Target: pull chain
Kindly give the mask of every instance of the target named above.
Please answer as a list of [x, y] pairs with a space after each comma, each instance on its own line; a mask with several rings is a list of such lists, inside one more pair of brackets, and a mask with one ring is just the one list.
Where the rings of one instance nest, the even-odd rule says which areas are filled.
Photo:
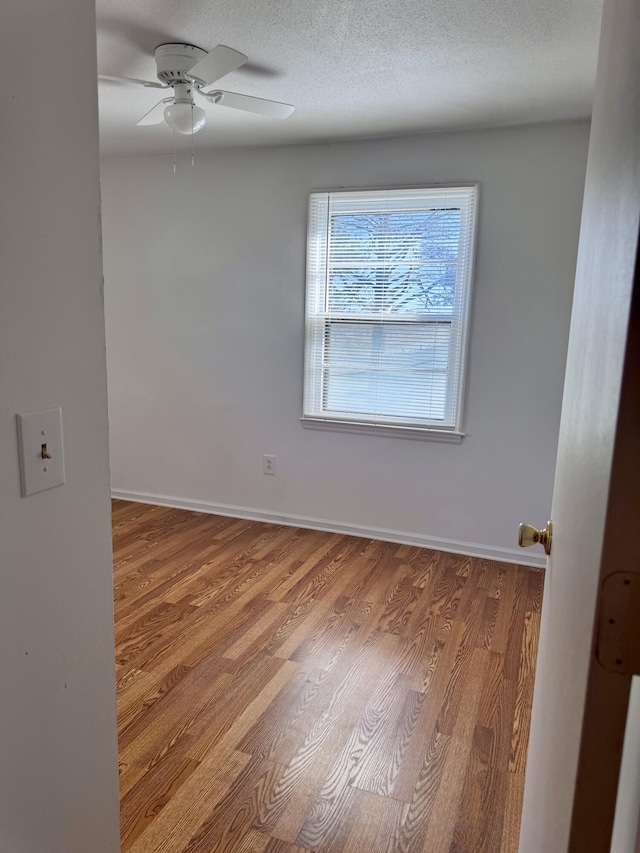
[[191, 165], [194, 166], [194, 128], [193, 107], [194, 105], [192, 100], [191, 107]]
[[174, 129], [173, 134], [173, 169], [174, 175], [176, 172], [176, 132]]

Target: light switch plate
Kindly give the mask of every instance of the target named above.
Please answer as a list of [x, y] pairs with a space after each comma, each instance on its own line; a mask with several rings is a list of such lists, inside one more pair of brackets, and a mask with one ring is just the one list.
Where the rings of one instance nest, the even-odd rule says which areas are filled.
[[[23, 497], [64, 484], [65, 478], [61, 409], [59, 407], [16, 415], [18, 434], [21, 483]], [[50, 458], [43, 457], [43, 453], [49, 454]]]

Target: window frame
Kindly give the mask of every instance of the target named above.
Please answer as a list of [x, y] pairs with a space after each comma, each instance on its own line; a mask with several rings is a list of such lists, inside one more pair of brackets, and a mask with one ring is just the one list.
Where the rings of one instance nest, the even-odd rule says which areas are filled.
[[[315, 189], [310, 192], [308, 203], [305, 312], [305, 345], [302, 425], [307, 428], [459, 443], [464, 438], [463, 423], [471, 307], [474, 278], [475, 248], [479, 214], [479, 183], [470, 181], [358, 188]], [[462, 297], [457, 312], [425, 315], [417, 314], [395, 314], [381, 319], [381, 315], [372, 315], [331, 311], [327, 309], [329, 243], [328, 245], [330, 197], [345, 194], [425, 191], [458, 192], [467, 191], [465, 219], [461, 226], [468, 236], [465, 261], [456, 265], [456, 290], [462, 283]], [[324, 352], [327, 324], [345, 322], [369, 324], [379, 323], [399, 326], [415, 323], [422, 325], [435, 324], [438, 320], [450, 323], [452, 336], [459, 338], [459, 346], [449, 350], [458, 354], [454, 382], [447, 381], [446, 410], [455, 414], [446, 424], [420, 422], [410, 418], [376, 417], [323, 410], [323, 379], [314, 365], [317, 361], [317, 352]], [[312, 229], [313, 217], [318, 196], [327, 198], [326, 234], [322, 235], [320, 228]], [[318, 278], [324, 281], [318, 287]], [[451, 376], [451, 367], [446, 373]]]

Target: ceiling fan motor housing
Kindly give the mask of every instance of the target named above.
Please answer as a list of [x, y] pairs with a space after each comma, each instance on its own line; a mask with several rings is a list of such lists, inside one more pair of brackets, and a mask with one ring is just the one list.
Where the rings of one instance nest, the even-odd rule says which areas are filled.
[[158, 78], [163, 82], [171, 86], [181, 82], [185, 83], [192, 82], [198, 88], [206, 82], [195, 78], [188, 79], [187, 73], [192, 67], [207, 55], [207, 51], [192, 45], [180, 43], [169, 43], [158, 46], [155, 50], [155, 58]]

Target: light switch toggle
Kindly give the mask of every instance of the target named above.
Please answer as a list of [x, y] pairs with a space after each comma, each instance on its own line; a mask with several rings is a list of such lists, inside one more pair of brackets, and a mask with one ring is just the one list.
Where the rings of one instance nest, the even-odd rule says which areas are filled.
[[51, 459], [52, 457], [51, 453], [48, 452], [46, 443], [41, 444], [41, 458], [44, 459]]

